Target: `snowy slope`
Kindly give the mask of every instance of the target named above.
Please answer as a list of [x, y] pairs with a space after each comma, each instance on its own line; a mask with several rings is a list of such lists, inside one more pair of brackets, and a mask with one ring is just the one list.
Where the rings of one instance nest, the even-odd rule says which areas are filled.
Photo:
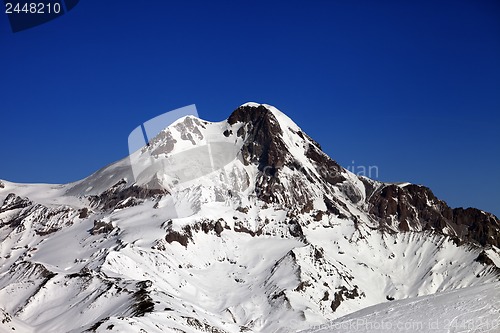
[[109, 165], [83, 180], [65, 185], [0, 183], [0, 314], [11, 321], [0, 323], [0, 328], [15, 327], [20, 332], [142, 332], [268, 332], [306, 329], [391, 299], [399, 300], [500, 281], [499, 225], [496, 216], [477, 210], [451, 209], [423, 186], [408, 184], [385, 184], [352, 174], [323, 153], [321, 147], [284, 114], [272, 106], [248, 103], [233, 112], [226, 122], [211, 123], [189, 116], [176, 121], [130, 157]]
[[350, 332], [367, 332], [371, 333], [384, 332], [389, 333], [412, 332], [434, 332], [438, 333], [459, 332], [500, 332], [500, 283], [492, 283], [424, 296], [391, 302], [387, 302], [366, 308], [317, 327], [302, 332], [305, 333]]

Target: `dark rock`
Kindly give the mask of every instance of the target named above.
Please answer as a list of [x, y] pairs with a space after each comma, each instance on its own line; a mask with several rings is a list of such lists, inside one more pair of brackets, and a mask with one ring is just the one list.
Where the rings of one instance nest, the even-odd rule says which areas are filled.
[[207, 234], [212, 231], [213, 231], [218, 235], [216, 236], [220, 236], [220, 235], [227, 225], [223, 227], [221, 222], [224, 222], [224, 220], [220, 219], [214, 223], [214, 221], [210, 220], [207, 219], [200, 222], [197, 222], [191, 225], [191, 228], [195, 231], [200, 231], [200, 230]]
[[323, 216], [323, 213], [324, 212], [320, 211], [318, 212], [313, 216], [315, 221], [321, 221]]
[[347, 182], [343, 182], [338, 186], [341, 191], [348, 197], [350, 201], [356, 204], [357, 203], [363, 198], [357, 189], [353, 184]]
[[89, 209], [86, 207], [83, 208], [78, 211], [79, 213], [79, 219], [84, 219], [88, 217], [89, 215]]
[[311, 282], [307, 281], [301, 281], [298, 286], [293, 290], [296, 291], [305, 291], [307, 287], [308, 287], [312, 286]]
[[[134, 185], [127, 187], [126, 180], [122, 180], [99, 195], [90, 196], [89, 199], [92, 206], [97, 207], [103, 210], [110, 210], [132, 206], [140, 203], [140, 199], [157, 198], [167, 193], [167, 191], [163, 189], [151, 189]], [[126, 200], [131, 198], [133, 200]]]
[[365, 196], [366, 198], [370, 198], [373, 193], [374, 193], [376, 188], [373, 180], [363, 177], [359, 177], [359, 178], [362, 182], [364, 184], [365, 190]]
[[140, 281], [136, 283], [136, 288], [142, 289], [146, 289], [152, 286], [152, 281], [150, 280], [143, 280], [145, 281]]
[[452, 209], [444, 202], [435, 197], [431, 190], [423, 186], [415, 185], [407, 185], [403, 187], [393, 184], [387, 184], [376, 190], [369, 199], [369, 213], [379, 222], [381, 227], [390, 226], [393, 219], [399, 222], [397, 228], [401, 231], [406, 232], [411, 230], [415, 231], [430, 230], [448, 235], [460, 242], [464, 241], [477, 243], [483, 246], [489, 245], [500, 246], [500, 221], [494, 215], [472, 208], [458, 208]]
[[324, 202], [329, 212], [330, 212], [336, 215], [339, 215], [340, 213], [339, 209], [338, 209], [328, 197], [324, 196]]
[[325, 181], [331, 185], [335, 185], [344, 181], [346, 179], [341, 175], [342, 167], [330, 158], [317, 147], [311, 144], [309, 144], [306, 151], [306, 155], [310, 160], [315, 162], [317, 171]]
[[241, 222], [238, 223], [235, 223], [234, 230], [235, 232], [246, 233], [250, 234], [253, 237], [257, 234], [253, 231], [247, 228], [241, 224]]
[[244, 106], [237, 109], [231, 114], [227, 121], [231, 126], [237, 122], [241, 122], [245, 124], [239, 129], [237, 134], [242, 137], [246, 136], [244, 144], [241, 151], [247, 165], [256, 161], [260, 171], [275, 170], [280, 168], [285, 163], [285, 157], [288, 152], [284, 143], [281, 138], [282, 130], [275, 116], [265, 107], [261, 105], [257, 107], [248, 106]]
[[314, 256], [316, 260], [318, 260], [322, 258], [323, 258], [324, 254], [323, 255], [324, 251], [322, 248], [317, 249], [319, 248], [314, 248]]
[[165, 236], [165, 240], [169, 243], [171, 243], [175, 241], [186, 247], [188, 243], [189, 237], [176, 231], [171, 231]]
[[54, 233], [60, 230], [62, 228], [47, 228], [49, 229], [41, 230], [35, 230], [35, 233], [40, 236], [43, 236], [48, 235]]
[[332, 311], [336, 312], [336, 310], [344, 300], [349, 299], [353, 299], [364, 296], [364, 293], [359, 294], [357, 285], [354, 285], [352, 290], [348, 290], [346, 286], [341, 286], [338, 291], [334, 294], [334, 299], [331, 304]]
[[301, 213], [308, 213], [314, 208], [314, 204], [312, 200], [308, 200], [303, 207], [301, 211]]
[[92, 275], [89, 269], [88, 268], [84, 268], [77, 272], [78, 273], [73, 273], [66, 275], [66, 277], [71, 278], [88, 278], [92, 276]]
[[302, 228], [298, 222], [294, 220], [290, 220], [289, 223], [289, 231], [292, 236], [297, 238], [304, 239], [304, 234]]
[[491, 265], [496, 267], [496, 266], [491, 258], [487, 255], [485, 251], [482, 251], [475, 260], [477, 262], [481, 263], [485, 265]]
[[242, 207], [240, 206], [235, 209], [240, 212], [245, 214], [248, 213], [249, 210], [248, 207]]
[[148, 292], [145, 288], [141, 288], [135, 292], [133, 296], [133, 298], [135, 302], [132, 308], [133, 317], [134, 316], [143, 316], [147, 313], [152, 312], [154, 309], [154, 303]]
[[182, 246], [187, 247], [187, 245], [189, 241], [189, 239], [192, 239], [192, 234], [191, 227], [188, 225], [182, 228], [183, 233], [177, 231], [169, 230], [166, 234], [165, 239], [169, 244], [175, 241], [182, 245]]
[[94, 220], [94, 224], [90, 231], [91, 234], [94, 235], [98, 234], [107, 233], [111, 232], [114, 228], [111, 222], [107, 222], [100, 220]]
[[227, 333], [227, 332], [211, 325], [205, 322], [201, 322], [201, 321], [193, 317], [189, 317], [181, 316], [181, 318], [184, 318], [189, 326], [193, 327], [196, 331], [204, 332], [219, 333]]
[[6, 211], [25, 208], [34, 204], [27, 198], [22, 198], [13, 193], [10, 193], [4, 200], [3, 204], [0, 207], [0, 213], [6, 212]]
[[282, 290], [279, 292], [274, 294], [271, 298], [273, 300], [277, 299], [281, 297], [286, 298], [286, 296], [284, 290]]
[[454, 208], [451, 213], [453, 224], [459, 228], [462, 232], [462, 234], [456, 235], [465, 240], [474, 240], [483, 246], [489, 245], [493, 245], [500, 248], [500, 221], [497, 217], [493, 215], [474, 208], [469, 208], [465, 209], [461, 208]]
[[220, 236], [220, 235], [224, 229], [221, 224], [220, 221], [217, 221], [215, 224], [215, 229], [214, 229], [217, 235]]
[[85, 332], [96, 332], [99, 327], [106, 321], [109, 319], [109, 316], [98, 321], [91, 326], [90, 327], [89, 329], [85, 330]]
[[334, 298], [333, 301], [332, 301], [330, 306], [333, 312], [335, 312], [340, 305], [343, 301], [344, 300], [342, 294], [342, 292], [337, 292], [334, 294]]

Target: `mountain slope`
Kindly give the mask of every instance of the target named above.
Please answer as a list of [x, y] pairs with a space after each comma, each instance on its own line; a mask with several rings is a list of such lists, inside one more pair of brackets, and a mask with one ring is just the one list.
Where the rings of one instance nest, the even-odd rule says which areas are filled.
[[83, 331], [150, 332], [178, 331], [191, 332], [269, 332], [311, 327], [374, 304], [500, 281], [499, 221], [494, 215], [474, 209], [451, 209], [423, 186], [408, 184], [387, 184], [351, 174], [321, 151], [321, 147], [285, 115], [272, 106], [248, 103], [234, 111], [226, 121], [211, 123], [192, 117], [181, 118], [161, 132], [140, 150], [78, 182], [62, 185], [22, 185], [3, 181], [0, 188], [0, 310], [35, 332], [79, 332]]
[[360, 310], [356, 312], [315, 328], [304, 331], [302, 333], [353, 332], [368, 332], [372, 333], [383, 332], [389, 333], [410, 332], [434, 332], [438, 333], [459, 332], [498, 332], [500, 328], [500, 283], [493, 283], [439, 293], [387, 303], [380, 304]]

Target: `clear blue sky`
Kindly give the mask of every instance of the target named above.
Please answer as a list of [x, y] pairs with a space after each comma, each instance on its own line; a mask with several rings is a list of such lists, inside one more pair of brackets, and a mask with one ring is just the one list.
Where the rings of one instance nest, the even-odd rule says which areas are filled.
[[203, 1], [111, 1], [83, 0], [71, 12], [49, 23], [15, 34], [11, 33], [6, 15], [0, 12], [0, 139], [1, 147], [0, 178], [20, 182], [70, 182], [81, 178], [127, 154], [127, 137], [130, 131], [145, 120], [175, 108], [195, 103], [202, 118], [215, 121], [225, 119], [234, 108], [248, 100], [276, 105], [323, 146], [329, 155], [343, 165], [377, 165], [380, 181], [409, 181], [426, 185], [452, 206], [474, 206], [500, 215], [500, 4], [498, 0], [443, 1], [374, 1], [370, 0], [318, 1]]

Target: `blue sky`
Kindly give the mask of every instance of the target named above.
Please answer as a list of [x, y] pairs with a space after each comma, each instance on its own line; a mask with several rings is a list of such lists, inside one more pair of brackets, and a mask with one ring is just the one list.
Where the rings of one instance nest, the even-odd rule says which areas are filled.
[[175, 4], [165, 1], [105, 1], [83, 0], [71, 12], [49, 23], [15, 34], [10, 31], [6, 15], [0, 13], [0, 59], [2, 66], [0, 79], [1, 147], [0, 178], [20, 182], [70, 182], [84, 177], [101, 167], [127, 155], [127, 135], [140, 123], [164, 112], [195, 103], [201, 117], [215, 122], [224, 119], [240, 104], [250, 101], [272, 104], [286, 113], [322, 146], [329, 155], [344, 166], [378, 166], [380, 181], [409, 181], [426, 185], [452, 206], [472, 206], [500, 214], [500, 4], [497, 0], [445, 1], [278, 1], [271, 3], [263, 1], [185, 1]]

